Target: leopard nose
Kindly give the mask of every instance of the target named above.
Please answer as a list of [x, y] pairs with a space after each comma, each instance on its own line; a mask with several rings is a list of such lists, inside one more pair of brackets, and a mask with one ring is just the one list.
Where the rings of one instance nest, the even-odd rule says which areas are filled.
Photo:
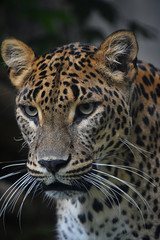
[[69, 154], [69, 156], [67, 160], [57, 159], [52, 159], [46, 160], [42, 159], [37, 162], [43, 167], [46, 168], [49, 172], [54, 173], [58, 172], [61, 168], [63, 168], [67, 165], [71, 158]]

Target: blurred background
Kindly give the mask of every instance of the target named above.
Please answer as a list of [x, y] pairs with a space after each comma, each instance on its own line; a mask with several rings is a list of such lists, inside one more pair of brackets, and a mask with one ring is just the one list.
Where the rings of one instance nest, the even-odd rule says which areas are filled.
[[[139, 44], [139, 58], [152, 63], [157, 67], [160, 67], [160, 29], [159, 25], [160, 21], [160, 1], [156, 0], [95, 0], [0, 0], [0, 43], [7, 37], [15, 37], [25, 42], [33, 48], [38, 55], [48, 51], [64, 44], [77, 41], [84, 42], [98, 46], [112, 32], [119, 29], [127, 29], [131, 30], [136, 34]], [[41, 194], [36, 194], [34, 198], [32, 193], [31, 196], [27, 197], [22, 212], [21, 227], [17, 215], [20, 205], [20, 201], [13, 212], [6, 211], [5, 217], [0, 217], [0, 239], [3, 240], [45, 240], [55, 239], [54, 228], [56, 220], [54, 204], [50, 207], [45, 203]], [[12, 86], [7, 76], [7, 70], [1, 58], [0, 59], [0, 153], [0, 175], [1, 177], [10, 172], [17, 170], [13, 168], [3, 169], [4, 166], [13, 162], [27, 158], [27, 147], [23, 145], [21, 135], [16, 124], [14, 113], [14, 102], [16, 91]], [[14, 181], [18, 180], [17, 176], [0, 180], [0, 197]], [[22, 194], [21, 202], [25, 195]], [[4, 204], [2, 199], [0, 205]]]

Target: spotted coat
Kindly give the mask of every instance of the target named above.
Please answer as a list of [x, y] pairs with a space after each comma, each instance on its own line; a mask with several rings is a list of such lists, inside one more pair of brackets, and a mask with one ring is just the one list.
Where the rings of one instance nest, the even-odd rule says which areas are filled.
[[31, 48], [20, 41], [15, 39], [5, 40], [2, 45], [2, 57], [10, 69], [9, 77], [18, 90], [16, 101], [16, 112], [17, 120], [23, 136], [29, 147], [27, 167], [29, 173], [45, 191], [46, 196], [57, 201], [57, 238], [61, 240], [123, 240], [151, 240], [160, 239], [160, 167], [159, 163], [160, 151], [160, 72], [152, 65], [136, 60], [138, 48], [135, 37], [130, 31], [119, 31], [110, 35], [98, 48], [79, 43], [71, 44], [60, 47], [38, 58], [34, 54]]

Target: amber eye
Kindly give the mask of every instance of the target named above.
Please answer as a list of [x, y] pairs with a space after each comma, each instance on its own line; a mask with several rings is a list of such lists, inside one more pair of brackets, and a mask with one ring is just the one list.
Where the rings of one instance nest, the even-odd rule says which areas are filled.
[[25, 113], [31, 117], [34, 117], [38, 115], [38, 112], [37, 108], [36, 108], [32, 106], [24, 106]]
[[86, 104], [82, 104], [79, 106], [79, 110], [82, 114], [87, 115], [91, 114], [93, 112], [94, 108], [94, 104], [92, 103], [84, 103]]

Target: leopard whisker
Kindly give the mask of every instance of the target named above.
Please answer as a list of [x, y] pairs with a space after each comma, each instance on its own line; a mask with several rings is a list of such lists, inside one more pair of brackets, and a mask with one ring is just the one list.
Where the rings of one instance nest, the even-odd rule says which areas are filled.
[[12, 187], [16, 187], [19, 182], [23, 181], [23, 178], [27, 177], [25, 176], [29, 174], [28, 173], [27, 173], [24, 175], [15, 182], [6, 190], [2, 196], [1, 195], [0, 201], [0, 203], [5, 196], [10, 190]]
[[51, 208], [53, 204], [54, 200], [42, 192], [43, 193], [43, 197], [42, 201], [46, 203], [44, 204], [48, 207], [46, 208]]
[[30, 176], [28, 176], [29, 178], [25, 180], [20, 184], [16, 190], [17, 194], [16, 192], [15, 195], [13, 199], [10, 204], [11, 205], [10, 209], [12, 212], [12, 214], [18, 201], [20, 197], [24, 191], [32, 181], [30, 181]]
[[20, 150], [18, 151], [20, 152], [27, 146], [28, 146], [27, 142], [25, 141], [24, 141], [21, 146]]
[[5, 175], [1, 177], [0, 176], [0, 180], [1, 180], [14, 176], [22, 173], [26, 171], [27, 170], [23, 169], [16, 172], [13, 172]]
[[134, 192], [138, 195], [145, 204], [146, 206], [150, 207], [148, 204], [148, 203], [144, 197], [130, 184], [124, 180], [123, 180], [112, 175], [105, 172], [98, 170], [94, 169], [92, 170], [102, 174], [106, 176], [114, 179], [126, 185], [127, 186]]
[[2, 167], [1, 169], [3, 170], [4, 169], [13, 167], [18, 166], [25, 166], [27, 164], [25, 163], [14, 163], [16, 164], [12, 164]]
[[[103, 181], [102, 183], [102, 179], [98, 178], [99, 176], [93, 173], [90, 173], [92, 177], [97, 184], [99, 184], [100, 188], [99, 187], [100, 191], [102, 187], [103, 191], [103, 192], [106, 196], [111, 206], [115, 209], [115, 206], [117, 206], [117, 209], [120, 214], [120, 205], [119, 200], [116, 194], [117, 192], [113, 189], [110, 188], [109, 184], [106, 185]], [[107, 192], [107, 196], [104, 192], [104, 191]], [[108, 188], [109, 190], [109, 191], [105, 189]], [[117, 202], [119, 204], [116, 204], [116, 200]], [[111, 192], [111, 193], [109, 192], [110, 190]], [[119, 194], [119, 195], [123, 196], [120, 194]]]
[[0, 164], [6, 164], [11, 163], [12, 164], [18, 162], [27, 162], [28, 159], [24, 159], [20, 160], [16, 160], [8, 161], [4, 161], [0, 162]]
[[0, 203], [5, 196], [6, 196], [6, 197], [1, 207], [0, 214], [0, 216], [5, 215], [6, 208], [7, 209], [11, 204], [10, 202], [13, 197], [16, 193], [22, 184], [28, 180], [25, 179], [29, 178], [28, 173], [27, 173], [20, 178], [13, 184], [8, 188], [2, 196], [0, 200]]
[[21, 228], [21, 221], [22, 209], [25, 201], [27, 197], [36, 185], [37, 183], [37, 179], [36, 179], [31, 176], [29, 180], [29, 183], [27, 183], [27, 187], [30, 183], [31, 185], [27, 191], [23, 199], [21, 204], [17, 215], [19, 218], [19, 224]]
[[149, 157], [145, 154], [144, 153], [152, 154], [152, 153], [148, 151], [137, 146], [126, 139], [124, 139], [121, 137], [119, 137], [119, 140], [123, 143], [129, 148], [133, 155], [134, 155], [134, 153], [132, 149], [130, 148], [132, 147], [142, 154], [146, 157], [148, 158]]
[[[92, 184], [98, 189], [106, 196], [109, 201], [112, 207], [113, 206], [114, 208], [113, 203], [112, 203], [113, 201], [114, 202], [113, 198], [109, 192], [108, 193], [107, 189], [102, 186], [102, 184], [101, 184], [94, 179], [90, 174], [86, 174], [88, 175], [83, 176], [83, 178], [86, 182], [87, 181]], [[101, 196], [101, 200], [104, 201], [104, 198], [103, 200]], [[112, 202], [111, 202], [111, 198], [112, 200]], [[106, 185], [105, 187], [107, 187]]]
[[[122, 190], [121, 188], [118, 187], [118, 186], [109, 181], [109, 182], [106, 183], [109, 184], [111, 186], [117, 189], [119, 191], [117, 191], [115, 189], [112, 189], [112, 190], [115, 194], [117, 193], [119, 195], [123, 198], [128, 202], [133, 205], [138, 209], [141, 215], [144, 223], [144, 218], [141, 210], [138, 205], [128, 194]], [[106, 179], [103, 178], [103, 177], [99, 176], [99, 180], [106, 182]], [[121, 191], [123, 194], [120, 194]], [[120, 191], [120, 192], [117, 192]]]
[[[107, 164], [101, 163], [93, 163], [93, 165], [99, 166], [110, 167], [117, 168], [125, 171], [130, 172], [140, 177], [148, 182], [154, 186], [156, 186], [151, 180], [153, 179], [147, 174], [145, 172], [138, 169], [137, 168], [128, 166], [120, 165]], [[138, 171], [139, 172], [143, 174], [144, 175], [139, 174]], [[136, 172], [137, 170], [138, 172]], [[136, 171], [133, 171], [134, 170]]]
[[14, 141], [19, 142], [19, 141], [23, 141], [24, 140], [23, 137], [19, 137], [19, 138], [14, 137]]
[[[130, 184], [127, 182], [121, 179], [109, 174], [102, 171], [101, 171], [94, 169], [92, 170], [94, 171], [101, 174], [114, 179], [124, 184], [125, 185], [139, 196], [139, 197], [145, 205], [148, 208], [146, 209], [150, 208], [150, 207], [148, 203], [144, 197]], [[124, 194], [127, 196], [140, 212], [143, 219], [143, 223], [144, 221], [144, 220], [142, 212], [140, 208], [137, 203], [133, 200], [134, 199], [130, 197], [129, 194], [128, 194], [120, 188], [115, 184], [110, 181], [109, 181], [111, 185], [112, 185], [119, 190]], [[103, 178], [105, 182], [106, 180], [107, 182], [108, 184], [108, 180], [107, 180]], [[101, 177], [100, 175], [99, 177]]]
[[[100, 184], [103, 184], [103, 185], [108, 187], [111, 192], [115, 194], [113, 195], [116, 196], [116, 198], [118, 201], [119, 202], [118, 198], [117, 198], [116, 194], [117, 194], [126, 200], [130, 203], [134, 205], [136, 205], [132, 203], [134, 202], [128, 199], [131, 199], [131, 197], [121, 189], [113, 183], [110, 181], [104, 178], [103, 177], [93, 173], [95, 179], [96, 177], [98, 181], [101, 181]], [[120, 192], [116, 191], [115, 189], [111, 189], [110, 186], [113, 186], [115, 188], [120, 191]], [[121, 192], [122, 192], [122, 193], [126, 195], [126, 197], [120, 193]], [[105, 182], [109, 185], [107, 185], [102, 182], [103, 181]], [[137, 205], [136, 206], [137, 208]]]
[[34, 189], [33, 194], [31, 199], [31, 203], [32, 202], [34, 198], [37, 191], [41, 190], [41, 194], [43, 192], [41, 186], [41, 182], [36, 181], [38, 182]]

